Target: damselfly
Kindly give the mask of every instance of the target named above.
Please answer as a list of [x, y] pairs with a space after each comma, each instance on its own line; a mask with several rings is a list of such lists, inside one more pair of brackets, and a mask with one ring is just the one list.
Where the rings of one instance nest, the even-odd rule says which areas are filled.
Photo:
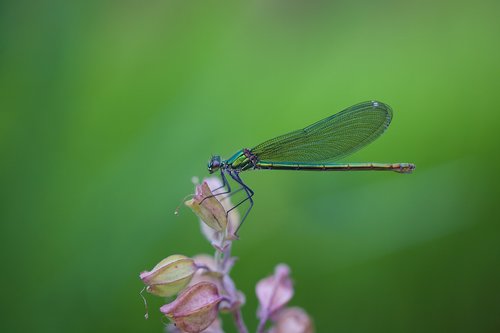
[[392, 118], [392, 111], [390, 107], [382, 102], [370, 101], [355, 105], [302, 129], [291, 132], [266, 141], [252, 148], [244, 148], [237, 152], [227, 160], [223, 160], [217, 155], [212, 157], [208, 164], [208, 170], [211, 175], [219, 169], [223, 183], [222, 188], [227, 187], [227, 191], [217, 193], [216, 195], [231, 193], [231, 188], [226, 177], [227, 174], [242, 187], [238, 191], [245, 190], [246, 197], [228, 211], [228, 213], [249, 199], [250, 205], [241, 221], [240, 227], [252, 208], [254, 191], [243, 182], [240, 176], [241, 172], [254, 169], [281, 170], [330, 171], [363, 171], [367, 170], [382, 171], [394, 171], [400, 173], [410, 173], [415, 169], [415, 165], [411, 163], [333, 163], [341, 158], [351, 154], [378, 138], [388, 127]]

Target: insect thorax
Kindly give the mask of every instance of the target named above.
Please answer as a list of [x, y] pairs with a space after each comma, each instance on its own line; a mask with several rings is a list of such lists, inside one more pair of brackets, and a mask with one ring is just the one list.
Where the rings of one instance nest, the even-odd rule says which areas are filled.
[[227, 164], [233, 169], [246, 170], [254, 167], [258, 161], [258, 158], [248, 149], [244, 148], [238, 152], [229, 159], [228, 158]]

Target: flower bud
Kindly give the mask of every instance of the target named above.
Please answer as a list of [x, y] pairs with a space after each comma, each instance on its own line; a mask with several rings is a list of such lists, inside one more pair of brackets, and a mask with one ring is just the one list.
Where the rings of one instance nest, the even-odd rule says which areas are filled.
[[212, 193], [206, 181], [199, 185], [197, 184], [195, 196], [191, 199], [185, 202], [186, 206], [190, 207], [197, 216], [207, 225], [211, 228], [219, 232], [225, 230], [227, 223], [226, 211], [222, 205]]
[[185, 332], [192, 333], [201, 332], [211, 325], [217, 317], [218, 311], [218, 304], [221, 302], [222, 298], [219, 294], [216, 286], [209, 282], [201, 282], [183, 291], [176, 300], [161, 307], [160, 311], [173, 321], [175, 325]]
[[193, 259], [187, 257], [182, 255], [171, 255], [160, 262], [150, 271], [145, 271], [140, 274], [140, 277], [147, 286], [146, 290], [150, 293], [158, 296], [167, 297], [172, 296], [176, 294], [187, 286], [197, 269]]
[[293, 307], [291, 308], [287, 308], [280, 311], [272, 318], [275, 324], [269, 331], [269, 333], [314, 333], [314, 328], [313, 323], [311, 319], [304, 310], [298, 307]]
[[284, 264], [280, 264], [275, 269], [274, 275], [263, 279], [256, 285], [256, 292], [260, 306], [257, 315], [262, 320], [267, 320], [271, 315], [285, 306], [292, 297], [294, 292], [291, 279], [289, 278], [290, 270], [288, 266]]

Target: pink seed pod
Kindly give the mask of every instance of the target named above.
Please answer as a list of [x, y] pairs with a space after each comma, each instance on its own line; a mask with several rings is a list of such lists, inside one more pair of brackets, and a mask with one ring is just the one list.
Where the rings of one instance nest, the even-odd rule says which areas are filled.
[[141, 279], [147, 287], [146, 290], [152, 294], [163, 297], [167, 297], [175, 295], [187, 286], [197, 269], [194, 260], [182, 255], [171, 255], [160, 262], [150, 271], [145, 271], [140, 274]]
[[216, 231], [221, 232], [226, 230], [228, 219], [227, 221], [226, 211], [222, 205], [212, 193], [206, 181], [199, 185], [197, 184], [195, 196], [191, 199], [185, 202], [185, 205], [192, 209], [192, 210], [207, 226]]
[[275, 269], [274, 275], [270, 276], [259, 281], [256, 287], [256, 293], [259, 300], [259, 309], [257, 314], [260, 319], [265, 321], [276, 312], [285, 306], [292, 297], [294, 292], [292, 282], [290, 278], [290, 268], [285, 264], [279, 264]]
[[161, 307], [160, 311], [172, 321], [178, 327], [182, 330], [189, 333], [195, 333], [203, 331], [212, 324], [217, 317], [218, 313], [218, 306], [223, 298], [219, 294], [217, 288], [213, 283], [207, 282], [201, 282], [192, 286], [185, 290], [178, 296], [176, 300]]

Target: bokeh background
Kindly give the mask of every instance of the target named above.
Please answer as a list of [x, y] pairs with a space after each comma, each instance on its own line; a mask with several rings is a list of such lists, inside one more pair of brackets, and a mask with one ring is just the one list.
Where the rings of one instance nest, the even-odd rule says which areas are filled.
[[[201, 235], [196, 217], [185, 208], [177, 218], [172, 213], [185, 195], [193, 192], [191, 176], [206, 177], [206, 162], [213, 153], [227, 158], [237, 150], [309, 124], [364, 100], [378, 99], [394, 107], [394, 120], [385, 135], [347, 161], [414, 162], [417, 166], [415, 174], [361, 173], [248, 172], [243, 178], [255, 191], [255, 206], [233, 250], [240, 259], [232, 276], [248, 298], [243, 313], [252, 332], [256, 328], [254, 284], [282, 261], [291, 266], [297, 292], [291, 304], [303, 306], [315, 320], [317, 332], [500, 332], [500, 221], [498, 217], [499, 153], [500, 2], [496, 1], [307, 1], [291, 0], [213, 1], [125, 1], [3, 1], [0, 5], [0, 152], [2, 291], [1, 332], [162, 332], [164, 324], [157, 309], [163, 301], [150, 296], [150, 320], [145, 321], [138, 274], [172, 253], [191, 255], [213, 251]], [[234, 332], [230, 322], [224, 323], [228, 332]]]

